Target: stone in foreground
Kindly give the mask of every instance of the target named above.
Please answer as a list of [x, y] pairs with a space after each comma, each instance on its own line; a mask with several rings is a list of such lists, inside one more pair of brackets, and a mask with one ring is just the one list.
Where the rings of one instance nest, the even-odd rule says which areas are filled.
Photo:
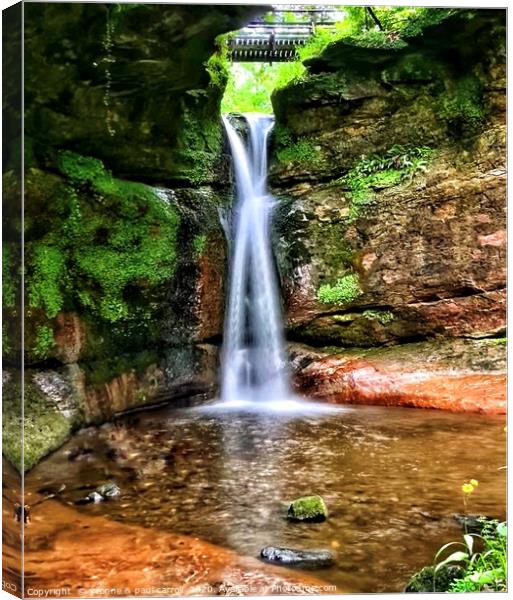
[[454, 581], [461, 578], [464, 573], [464, 569], [456, 565], [443, 565], [435, 574], [435, 566], [429, 566], [425, 567], [412, 576], [405, 588], [403, 592], [410, 593], [448, 592], [451, 585]]
[[260, 557], [268, 562], [290, 566], [297, 566], [315, 568], [320, 568], [330, 566], [334, 563], [333, 555], [330, 551], [324, 550], [302, 550], [270, 546], [261, 549]]
[[291, 502], [288, 509], [287, 518], [291, 520], [300, 521], [320, 522], [325, 520], [328, 516], [328, 510], [322, 497], [318, 495], [309, 496], [301, 497]]

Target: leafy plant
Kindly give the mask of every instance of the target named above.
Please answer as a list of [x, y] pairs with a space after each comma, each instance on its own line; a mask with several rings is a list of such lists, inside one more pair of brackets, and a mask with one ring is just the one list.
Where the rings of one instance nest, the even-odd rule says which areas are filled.
[[53, 347], [54, 343], [54, 339], [53, 330], [50, 326], [43, 325], [37, 329], [35, 342], [33, 350], [35, 356], [39, 358], [47, 358], [49, 350]]
[[338, 279], [335, 285], [327, 284], [321, 285], [318, 290], [317, 295], [318, 300], [322, 303], [329, 304], [346, 304], [356, 299], [361, 293], [358, 276], [357, 274], [348, 274]]
[[[462, 565], [464, 569], [463, 576], [455, 580], [449, 589], [450, 592], [504, 591], [506, 587], [507, 575], [507, 559], [506, 555], [507, 537], [507, 523], [483, 518], [481, 534], [465, 534], [462, 542], [452, 542], [444, 545], [436, 554], [434, 576], [443, 566], [456, 564]], [[439, 560], [448, 548], [459, 548], [443, 559]], [[481, 549], [476, 551], [475, 542], [481, 543]]]
[[353, 221], [358, 217], [362, 206], [370, 203], [373, 199], [373, 189], [382, 189], [396, 185], [408, 178], [412, 178], [417, 172], [426, 172], [428, 162], [433, 153], [432, 149], [426, 146], [418, 147], [408, 147], [400, 145], [394, 145], [381, 155], [362, 156], [345, 176], [333, 183], [346, 185], [349, 189], [351, 203], [349, 215], [349, 220]]

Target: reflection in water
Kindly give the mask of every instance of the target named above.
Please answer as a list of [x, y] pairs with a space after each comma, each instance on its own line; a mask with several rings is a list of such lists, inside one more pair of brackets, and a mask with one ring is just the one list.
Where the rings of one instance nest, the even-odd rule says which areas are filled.
[[[124, 491], [120, 499], [79, 508], [92, 514], [101, 514], [119, 520], [199, 537], [255, 557], [263, 546], [274, 544], [306, 549], [337, 548], [336, 566], [315, 572], [319, 577], [342, 588], [361, 592], [400, 591], [411, 572], [432, 561], [436, 549], [443, 543], [456, 539], [461, 533], [451, 515], [462, 510], [461, 485], [464, 479], [477, 478], [481, 484], [471, 500], [470, 512], [505, 518], [505, 472], [498, 468], [505, 464], [505, 437], [502, 418], [409, 409], [357, 407], [333, 411], [305, 414], [163, 409], [127, 419], [119, 424], [85, 430], [67, 445], [37, 467], [28, 477], [27, 485], [34, 489], [68, 483], [62, 499], [75, 502], [101, 483], [114, 479]], [[298, 496], [315, 493], [324, 496], [331, 515], [325, 523], [289, 523], [285, 517], [287, 502]]]

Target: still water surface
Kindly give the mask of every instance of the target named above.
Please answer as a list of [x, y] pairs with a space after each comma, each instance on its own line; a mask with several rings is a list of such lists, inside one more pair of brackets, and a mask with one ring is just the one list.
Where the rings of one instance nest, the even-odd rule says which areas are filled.
[[[81, 431], [66, 445], [35, 468], [27, 478], [27, 487], [33, 490], [66, 484], [61, 500], [74, 503], [102, 483], [115, 481], [123, 491], [121, 497], [103, 503], [81, 506], [77, 509], [121, 521], [199, 537], [250, 556], [258, 556], [261, 548], [269, 544], [308, 549], [330, 548], [337, 553], [335, 566], [315, 571], [318, 577], [343, 589], [358, 592], [401, 591], [411, 573], [430, 562], [439, 546], [460, 536], [461, 531], [451, 514], [463, 511], [461, 484], [472, 477], [480, 482], [470, 501], [469, 512], [505, 518], [505, 447], [504, 418], [478, 415], [457, 415], [439, 411], [372, 407], [354, 407], [319, 413], [268, 413], [165, 408], [126, 417], [116, 423]], [[285, 517], [287, 502], [296, 497], [312, 493], [323, 495], [331, 514], [325, 523], [305, 524], [288, 522]]]

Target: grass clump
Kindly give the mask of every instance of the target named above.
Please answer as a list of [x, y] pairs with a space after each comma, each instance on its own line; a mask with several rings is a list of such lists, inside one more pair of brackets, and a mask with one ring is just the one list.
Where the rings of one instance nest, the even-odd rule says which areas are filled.
[[357, 274], [348, 274], [338, 279], [334, 285], [328, 284], [324, 284], [320, 286], [317, 293], [317, 297], [320, 302], [326, 304], [346, 304], [351, 302], [357, 298], [361, 293], [359, 285], [359, 279]]
[[[462, 542], [452, 542], [443, 546], [436, 555], [433, 579], [436, 583], [437, 573], [443, 568], [454, 565], [460, 567], [461, 575], [452, 581], [448, 591], [455, 592], [505, 591], [507, 579], [507, 528], [506, 523], [482, 517], [480, 521], [482, 531], [478, 534], [465, 534]], [[444, 559], [439, 561], [449, 548], [457, 549]]]

